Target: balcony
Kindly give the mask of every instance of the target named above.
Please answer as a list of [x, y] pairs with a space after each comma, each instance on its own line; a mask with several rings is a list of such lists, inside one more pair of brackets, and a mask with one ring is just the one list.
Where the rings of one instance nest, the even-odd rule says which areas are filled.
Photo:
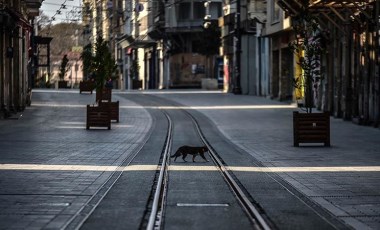
[[165, 23], [165, 19], [163, 14], [157, 14], [157, 16], [147, 16], [149, 17], [148, 34], [152, 39], [158, 40], [164, 38], [164, 33], [165, 29], [164, 27]]
[[28, 15], [32, 17], [38, 16], [39, 14], [39, 10], [41, 6], [41, 5], [44, 0], [25, 0], [20, 2], [25, 2], [28, 10]]

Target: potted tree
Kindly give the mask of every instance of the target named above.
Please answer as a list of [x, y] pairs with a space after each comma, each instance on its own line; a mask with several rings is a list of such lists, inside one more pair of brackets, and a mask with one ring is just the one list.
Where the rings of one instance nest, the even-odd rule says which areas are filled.
[[93, 59], [92, 52], [92, 44], [90, 43], [84, 47], [83, 51], [81, 54], [80, 58], [82, 59], [83, 65], [82, 70], [83, 68], [83, 73], [85, 77], [80, 83], [79, 86], [80, 93], [82, 93], [84, 91], [88, 91], [92, 93], [92, 92], [95, 88], [95, 84], [94, 80], [91, 75], [91, 71], [92, 57]]
[[117, 68], [117, 66], [114, 58], [113, 58], [106, 41], [100, 36], [96, 39], [95, 50], [95, 54], [92, 59], [91, 68], [94, 76], [96, 91], [96, 100], [98, 101], [104, 99], [111, 101], [111, 89], [105, 87], [106, 81], [113, 80], [113, 76]]
[[58, 88], [67, 88], [67, 81], [64, 80], [64, 78], [68, 70], [69, 65], [68, 67], [69, 58], [68, 60], [67, 55], [64, 55], [61, 61], [60, 70], [59, 75]]
[[108, 46], [108, 42], [104, 40], [101, 36], [98, 36], [94, 48], [95, 53], [91, 51], [92, 44], [87, 45], [81, 55], [81, 59], [83, 60], [83, 71], [94, 81], [97, 95], [96, 98], [97, 103], [103, 97], [103, 91], [112, 92], [105, 87], [107, 81], [114, 79], [113, 75], [117, 69], [117, 65], [114, 58], [113, 58]]
[[[90, 106], [92, 105], [87, 105], [87, 114], [86, 129], [88, 129], [92, 126], [99, 127], [106, 127], [111, 130], [111, 124], [110, 126], [111, 119], [118, 121], [118, 110], [119, 102], [111, 102], [111, 88], [107, 86], [106, 88], [106, 82], [112, 80], [112, 77], [117, 68], [114, 58], [113, 58], [106, 41], [100, 36], [98, 36], [95, 45], [95, 54], [90, 56], [87, 49], [86, 53], [82, 53], [82, 59], [84, 59], [86, 71], [91, 72], [91, 76], [95, 84], [96, 92], [96, 101], [99, 105]], [[106, 102], [101, 102], [105, 100]], [[111, 84], [107, 84], [108, 86]]]
[[92, 52], [92, 44], [90, 43], [83, 47], [83, 50], [81, 54], [80, 59], [81, 59], [83, 64], [82, 68], [84, 77], [85, 77], [84, 80], [90, 80], [89, 77], [92, 71], [91, 67], [93, 55]]
[[295, 39], [289, 45], [290, 48], [295, 54], [298, 59], [297, 63], [301, 70], [300, 74], [294, 77], [294, 84], [296, 91], [296, 100], [302, 99], [303, 101], [301, 105], [304, 109], [306, 113], [300, 113], [297, 111], [293, 113], [294, 146], [299, 146], [299, 143], [324, 143], [325, 146], [330, 146], [330, 120], [328, 112], [320, 113], [313, 113], [314, 103], [317, 92], [318, 85], [321, 80], [321, 73], [320, 68], [321, 58], [324, 50], [321, 33], [321, 30], [317, 20], [308, 9], [308, 1], [304, 1], [302, 9], [299, 14], [292, 18], [292, 24], [295, 36]]

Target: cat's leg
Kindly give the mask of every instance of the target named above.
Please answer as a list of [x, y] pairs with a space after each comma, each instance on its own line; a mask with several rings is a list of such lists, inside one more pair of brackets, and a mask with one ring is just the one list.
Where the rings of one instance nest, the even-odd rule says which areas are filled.
[[210, 161], [206, 159], [204, 155], [205, 154], [200, 154], [201, 157], [207, 162], [208, 162]]
[[183, 157], [182, 158], [184, 162], [187, 162], [185, 159], [187, 155], [186, 153], [183, 153]]
[[193, 155], [192, 160], [194, 163], [195, 161], [195, 159], [196, 155]]

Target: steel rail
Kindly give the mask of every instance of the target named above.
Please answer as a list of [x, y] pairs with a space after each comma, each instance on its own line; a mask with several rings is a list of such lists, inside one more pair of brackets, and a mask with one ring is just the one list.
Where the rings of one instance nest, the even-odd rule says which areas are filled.
[[[236, 198], [249, 218], [253, 225], [259, 229], [270, 230], [271, 228], [266, 222], [259, 212], [249, 199], [221, 161], [220, 158], [213, 149], [204, 136], [196, 119], [187, 111], [183, 110], [191, 119], [196, 128], [196, 129], [201, 140], [209, 149], [210, 156], [228, 185], [235, 195]], [[160, 166], [159, 177], [157, 181], [157, 185], [153, 200], [152, 208], [147, 226], [147, 230], [160, 229], [163, 216], [162, 216], [167, 190], [167, 171], [169, 163], [169, 155], [172, 142], [172, 122], [168, 114], [162, 110], [168, 120], [168, 131], [165, 142], [165, 146], [163, 152], [163, 159]]]
[[259, 212], [249, 199], [245, 194], [234, 178], [230, 174], [227, 169], [214, 151], [211, 146], [207, 141], [202, 132], [198, 123], [194, 117], [187, 111], [186, 112], [192, 120], [195, 125], [199, 135], [203, 143], [207, 146], [209, 150], [209, 154], [212, 159], [217, 167], [219, 168], [221, 173], [225, 179], [226, 182], [230, 187], [235, 194], [237, 199], [244, 208], [251, 221], [261, 229], [266, 230], [270, 230], [271, 228], [266, 222]]
[[166, 112], [163, 112], [168, 120], [168, 132], [166, 137], [165, 146], [163, 153], [163, 158], [161, 163], [159, 176], [153, 200], [152, 208], [146, 229], [150, 230], [155, 229], [160, 229], [161, 224], [162, 216], [165, 200], [167, 188], [167, 174], [169, 154], [171, 150], [172, 140], [172, 132], [173, 127], [172, 122], [170, 118]]
[[152, 134], [152, 130], [150, 130], [148, 134], [144, 139], [142, 144], [133, 149], [137, 151], [132, 151], [132, 154], [128, 155], [117, 167], [108, 178], [95, 192], [87, 201], [69, 220], [61, 229], [70, 230], [68, 229], [73, 229], [77, 230], [81, 228], [84, 223], [94, 211], [100, 203], [112, 188], [121, 176], [124, 168], [130, 165], [131, 163], [140, 152], [144, 146], [150, 138]]

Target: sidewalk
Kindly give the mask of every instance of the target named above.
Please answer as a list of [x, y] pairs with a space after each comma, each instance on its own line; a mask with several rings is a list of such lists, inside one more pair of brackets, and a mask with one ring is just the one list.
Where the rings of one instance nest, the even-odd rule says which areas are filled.
[[120, 100], [120, 123], [112, 123], [112, 130], [86, 130], [86, 104], [93, 104], [95, 100], [95, 94], [79, 94], [79, 90], [65, 90], [61, 91], [49, 90], [34, 90], [32, 106], [26, 108], [21, 118], [17, 120], [0, 120], [0, 229], [60, 229], [66, 226], [84, 208], [91, 208], [96, 204], [109, 187], [114, 177], [121, 173], [120, 166], [143, 142], [152, 122], [151, 118], [147, 111], [140, 106], [128, 100], [115, 96], [113, 100]]
[[300, 192], [351, 226], [356, 229], [380, 229], [380, 129], [362, 126], [331, 117], [331, 147], [293, 147], [292, 112], [298, 109], [286, 104], [264, 98], [244, 95], [223, 94], [210, 92], [204, 93], [180, 93], [176, 94], [172, 91], [166, 94], [162, 93], [156, 94], [162, 97], [173, 100], [186, 106], [190, 109], [197, 109], [211, 119], [223, 133], [229, 139], [250, 154], [264, 165], [267, 171], [275, 172]]

